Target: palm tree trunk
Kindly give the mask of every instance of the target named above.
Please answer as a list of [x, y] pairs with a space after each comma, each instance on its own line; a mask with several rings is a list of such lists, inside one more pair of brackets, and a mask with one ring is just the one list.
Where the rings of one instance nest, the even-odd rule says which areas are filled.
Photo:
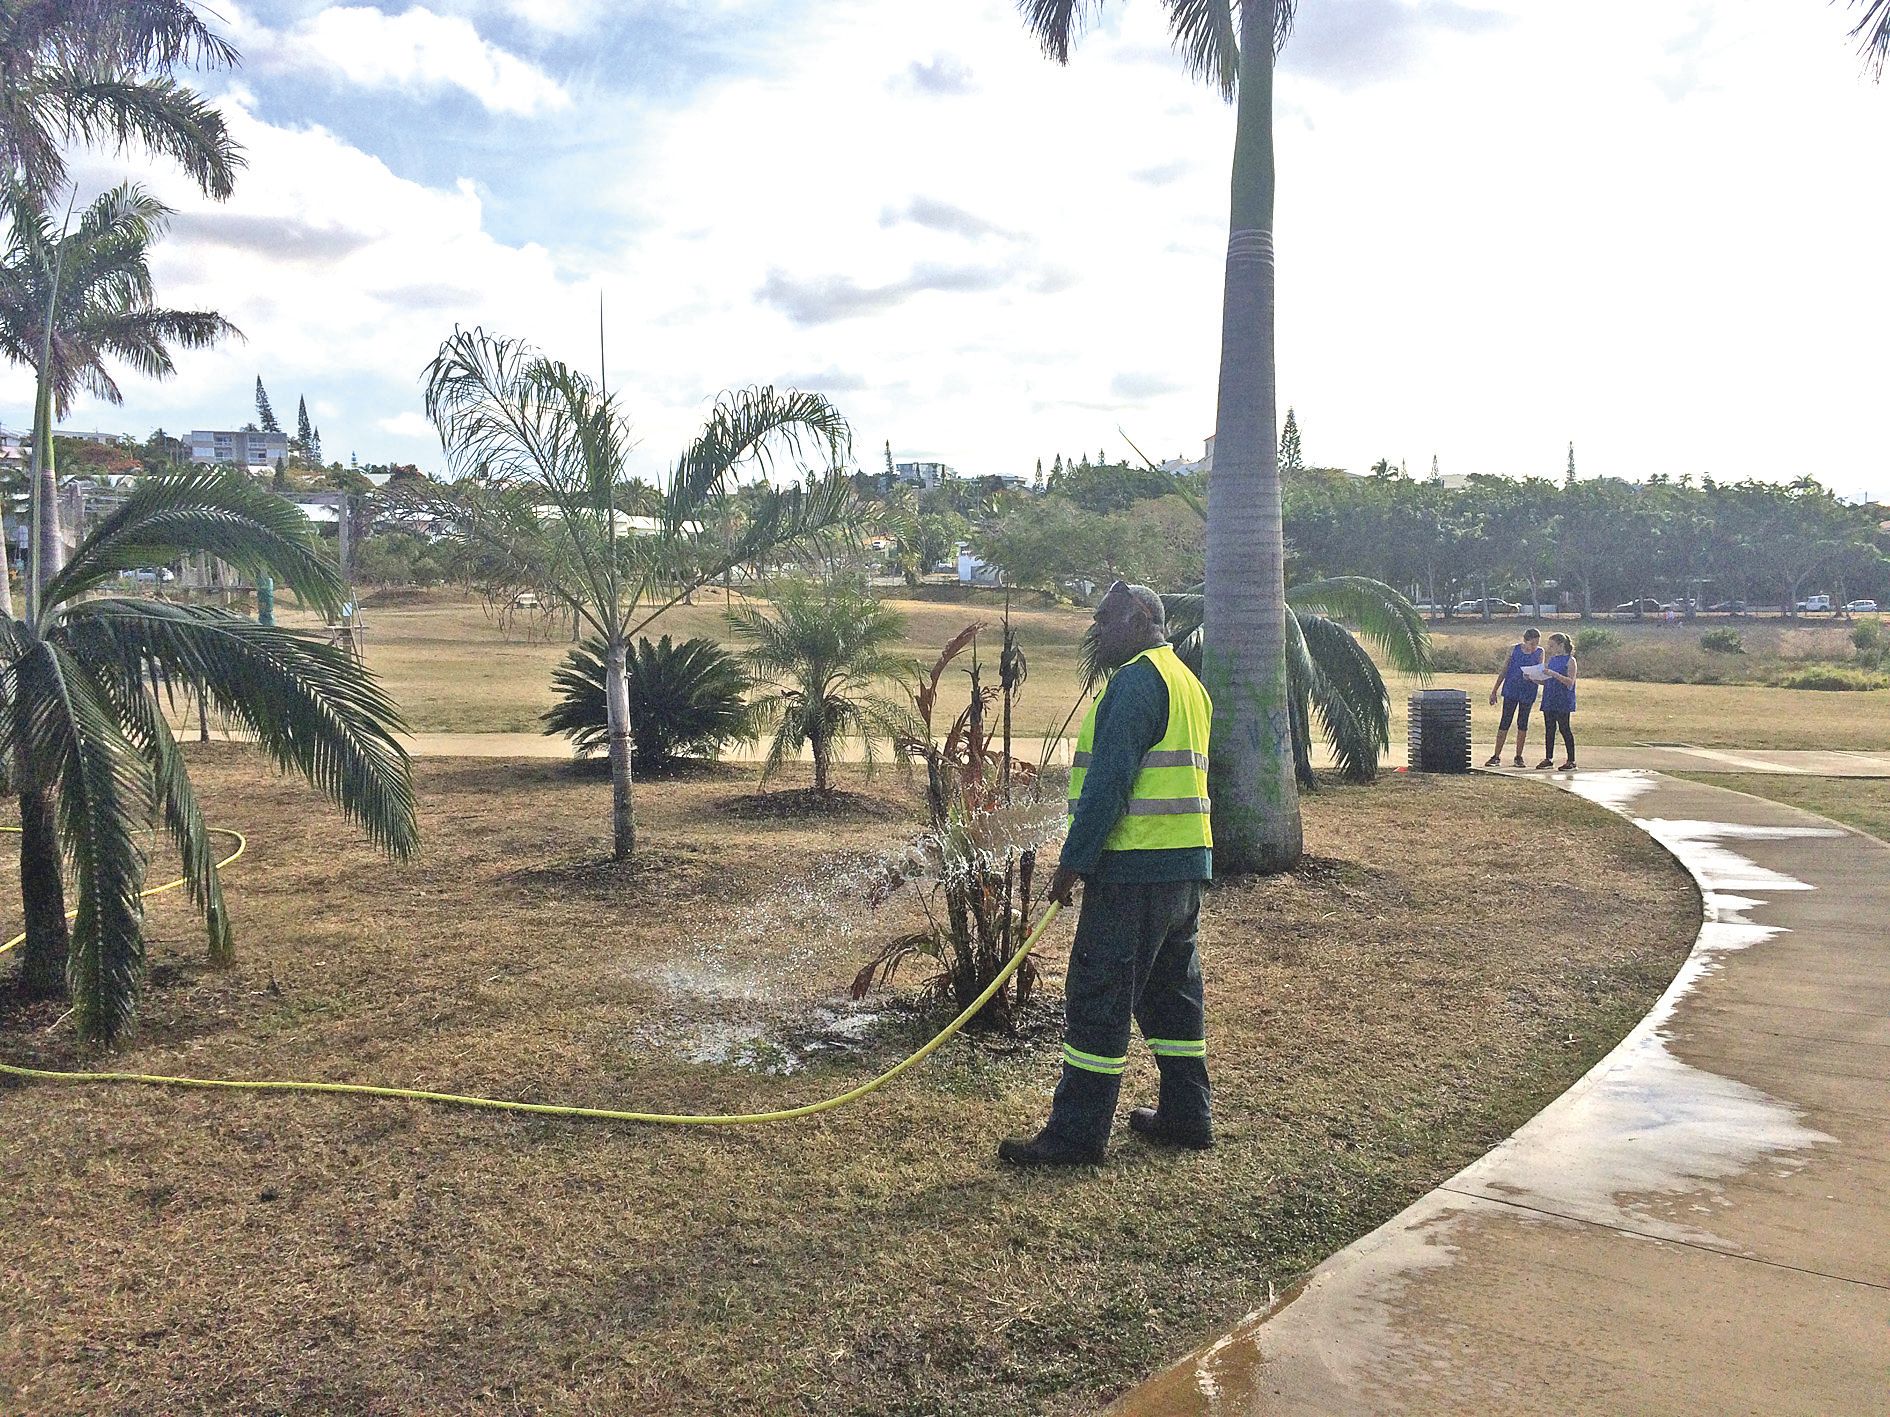
[[34, 585], [36, 597], [58, 572], [63, 561], [63, 547], [58, 501], [51, 387], [48, 381], [41, 396], [40, 422], [44, 433], [43, 451], [41, 447], [40, 426], [35, 429], [35, 459], [38, 471], [39, 511], [39, 535]]
[[1303, 851], [1286, 680], [1284, 561], [1277, 441], [1275, 379], [1275, 271], [1272, 233], [1275, 179], [1272, 128], [1274, 0], [1251, 0], [1241, 7], [1241, 51], [1231, 192], [1214, 470], [1210, 478], [1206, 557], [1206, 616], [1204, 666], [1215, 703], [1212, 800], [1217, 865], [1236, 873], [1285, 871], [1297, 862]]
[[810, 736], [813, 759], [814, 786], [816, 793], [824, 796], [829, 791], [829, 782], [831, 747], [828, 737], [824, 731], [816, 729]]
[[64, 992], [69, 944], [54, 793], [46, 788], [27, 788], [22, 782], [20, 797], [22, 835], [20, 873], [26, 930], [20, 983], [27, 993], [50, 996]]
[[606, 665], [606, 699], [612, 791], [613, 859], [620, 861], [631, 859], [635, 844], [632, 767], [632, 740], [627, 690], [625, 643], [620, 634], [613, 633], [607, 646]]
[[10, 582], [11, 557], [6, 548], [6, 527], [4, 513], [0, 510], [0, 617], [9, 620], [15, 618], [15, 614]]

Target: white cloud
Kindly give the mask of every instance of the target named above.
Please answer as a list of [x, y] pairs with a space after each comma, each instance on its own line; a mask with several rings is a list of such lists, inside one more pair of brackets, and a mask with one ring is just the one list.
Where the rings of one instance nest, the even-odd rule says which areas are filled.
[[[370, 88], [399, 88], [429, 95], [448, 89], [464, 90], [493, 112], [525, 116], [569, 108], [571, 99], [564, 87], [541, 69], [483, 38], [470, 20], [460, 15], [442, 15], [418, 4], [396, 16], [368, 6], [329, 6], [285, 31], [273, 31], [236, 13], [231, 26], [250, 66], [279, 74], [290, 74], [313, 64], [335, 79]], [[556, 8], [576, 14], [575, 5]]]
[[[127, 378], [128, 409], [76, 412], [82, 423], [136, 429], [243, 416], [259, 368], [280, 411], [304, 391], [338, 408], [320, 419], [330, 452], [439, 465], [437, 444], [418, 422], [418, 371], [454, 324], [481, 322], [591, 368], [599, 288], [610, 312], [610, 369], [641, 437], [637, 470], [649, 476], [684, 444], [717, 388], [756, 381], [825, 386], [854, 424], [860, 454], [937, 455], [972, 473], [1028, 470], [1036, 456], [1123, 451], [1117, 424], [1154, 456], [1195, 455], [1214, 421], [1231, 113], [1164, 53], [1162, 6], [1111, 6], [1064, 70], [1046, 63], [1008, 0], [942, 7], [823, 0], [751, 75], [703, 83], [671, 108], [619, 93], [609, 126], [568, 119], [522, 194], [483, 149], [462, 148], [465, 180], [428, 187], [325, 131], [266, 124], [240, 94], [231, 107], [251, 163], [227, 207], [207, 206], [177, 180], [165, 190], [189, 214], [160, 252], [160, 290], [171, 304], [220, 308], [251, 335], [246, 347], [180, 356], [181, 377], [163, 386]], [[1370, 83], [1335, 83], [1336, 40], [1319, 75], [1283, 68], [1278, 93], [1279, 403], [1296, 405], [1310, 459], [1362, 469], [1382, 455], [1419, 467], [1559, 475], [1572, 437], [1583, 473], [1819, 476], [1844, 491], [1890, 489], [1874, 413], [1890, 380], [1890, 288], [1869, 279], [1868, 238], [1890, 227], [1890, 189], [1859, 177], [1880, 165], [1890, 91], [1861, 83], [1838, 17], [1812, 10], [1784, 20], [1763, 0], [1596, 0], [1580, 9], [1477, 0], [1507, 23], [1470, 24], [1462, 7], [1394, 0], [1423, 22], [1396, 51], [1372, 50]], [[915, 93], [905, 75], [952, 53], [976, 58], [975, 95]], [[0, 370], [0, 422], [22, 422], [29, 390]], [[508, 244], [490, 231], [500, 201], [507, 227], [534, 240]], [[274, 66], [251, 64], [255, 84], [277, 82]], [[405, 130], [388, 150], [412, 162]]]
[[392, 416], [377, 419], [374, 426], [382, 431], [399, 437], [425, 439], [433, 437], [435, 433], [434, 425], [421, 413], [409, 410]]

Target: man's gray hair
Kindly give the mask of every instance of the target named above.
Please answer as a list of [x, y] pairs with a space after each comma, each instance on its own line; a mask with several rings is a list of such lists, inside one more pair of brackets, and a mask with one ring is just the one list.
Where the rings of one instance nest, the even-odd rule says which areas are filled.
[[1165, 607], [1159, 594], [1146, 585], [1135, 584], [1124, 586], [1129, 595], [1148, 615], [1154, 627], [1165, 630]]

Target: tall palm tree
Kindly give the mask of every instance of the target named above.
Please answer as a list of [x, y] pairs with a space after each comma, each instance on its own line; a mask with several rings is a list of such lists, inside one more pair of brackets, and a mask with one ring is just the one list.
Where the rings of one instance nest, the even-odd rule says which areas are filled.
[[178, 67], [220, 68], [237, 63], [237, 51], [211, 30], [190, 0], [0, 0], [0, 181], [17, 182], [44, 194], [65, 184], [67, 145], [138, 146], [177, 162], [209, 196], [229, 197], [243, 157], [221, 114], [172, 76]]
[[[476, 330], [456, 330], [427, 368], [425, 405], [459, 478], [451, 483], [415, 485], [399, 496], [413, 510], [431, 515], [472, 553], [490, 590], [532, 590], [543, 601], [562, 605], [604, 642], [611, 773], [613, 857], [628, 860], [634, 849], [630, 712], [625, 668], [630, 643], [652, 620], [732, 568], [810, 545], [829, 533], [850, 533], [855, 514], [848, 480], [838, 472], [850, 448], [850, 429], [838, 411], [821, 395], [759, 386], [719, 396], [705, 426], [670, 470], [654, 530], [635, 536], [620, 507], [628, 481], [624, 466], [631, 439], [618, 401], [597, 383], [524, 344]], [[810, 445], [828, 466], [826, 476], [784, 489], [767, 486], [745, 498], [743, 518], [725, 514], [742, 470], [768, 471], [777, 452], [797, 457]]]
[[748, 605], [732, 608], [726, 615], [734, 635], [750, 645], [749, 656], [758, 679], [776, 684], [778, 692], [753, 703], [760, 722], [776, 729], [763, 762], [762, 780], [805, 749], [811, 750], [815, 792], [828, 794], [834, 750], [846, 739], [858, 738], [869, 775], [883, 746], [925, 735], [908, 710], [880, 690], [881, 682], [909, 677], [916, 665], [901, 651], [905, 617], [882, 602], [840, 586], [786, 583], [773, 592], [772, 613]]
[[[1238, 872], [1286, 870], [1303, 852], [1294, 765], [1275, 393], [1274, 165], [1272, 103], [1274, 59], [1290, 28], [1296, 0], [1164, 0], [1175, 44], [1193, 73], [1211, 83], [1236, 109], [1213, 473], [1209, 485], [1204, 675], [1215, 701], [1211, 778], [1217, 867]], [[1026, 22], [1053, 61], [1067, 64], [1072, 43], [1100, 0], [1018, 0]]]
[[[341, 650], [294, 631], [261, 625], [227, 610], [110, 595], [119, 572], [204, 551], [255, 576], [272, 575], [310, 606], [334, 615], [346, 597], [345, 585], [319, 551], [300, 511], [238, 474], [201, 469], [146, 479], [80, 543], [69, 562], [45, 585], [33, 616], [0, 622], [0, 736], [22, 781], [52, 804], [50, 811], [23, 813], [22, 882], [29, 918], [24, 975], [28, 988], [69, 987], [80, 1034], [100, 1042], [121, 1038], [135, 1018], [143, 960], [140, 899], [149, 827], [160, 822], [179, 849], [192, 897], [206, 915], [212, 960], [228, 960], [234, 944], [204, 821], [166, 717], [167, 699], [181, 687], [203, 695], [229, 721], [243, 727], [282, 769], [299, 772], [354, 819], [377, 845], [402, 858], [418, 843], [407, 757], [396, 741], [400, 715], [369, 672]], [[77, 895], [68, 948], [59, 891], [62, 854], [72, 871]], [[32, 928], [50, 902], [61, 930]]]
[[1856, 39], [1864, 59], [1866, 72], [1875, 80], [1880, 80], [1887, 60], [1890, 60], [1890, 0], [1845, 0], [1849, 5], [1863, 12], [1850, 37]]
[[29, 616], [34, 588], [47, 584], [57, 571], [61, 549], [52, 429], [82, 390], [115, 404], [124, 398], [105, 361], [120, 360], [141, 376], [158, 380], [175, 373], [171, 347], [203, 348], [239, 331], [215, 312], [174, 310], [157, 306], [149, 265], [149, 249], [164, 233], [172, 211], [140, 186], [127, 183], [100, 195], [79, 215], [76, 225], [59, 229], [44, 199], [17, 187], [8, 195], [9, 236], [0, 258], [0, 356], [34, 369], [37, 377], [33, 461], [37, 476], [31, 491], [37, 510], [32, 532], [37, 552], [27, 571]]

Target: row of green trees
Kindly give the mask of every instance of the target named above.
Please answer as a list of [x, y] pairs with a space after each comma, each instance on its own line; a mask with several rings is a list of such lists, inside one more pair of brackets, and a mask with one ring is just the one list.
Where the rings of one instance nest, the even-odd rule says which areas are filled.
[[1390, 475], [1359, 477], [1316, 468], [1287, 478], [1284, 521], [1297, 566], [1307, 575], [1364, 574], [1416, 591], [1416, 597], [1442, 605], [1498, 593], [1539, 605], [1555, 599], [1543, 586], [1552, 581], [1571, 608], [1587, 614], [1633, 598], [1705, 605], [1736, 600], [1791, 609], [1809, 592], [1885, 598], [1890, 592], [1882, 507], [1845, 505], [1811, 477], [1786, 484], [1657, 478], [1637, 484], [1608, 478], [1567, 483], [1477, 476], [1455, 489]]

